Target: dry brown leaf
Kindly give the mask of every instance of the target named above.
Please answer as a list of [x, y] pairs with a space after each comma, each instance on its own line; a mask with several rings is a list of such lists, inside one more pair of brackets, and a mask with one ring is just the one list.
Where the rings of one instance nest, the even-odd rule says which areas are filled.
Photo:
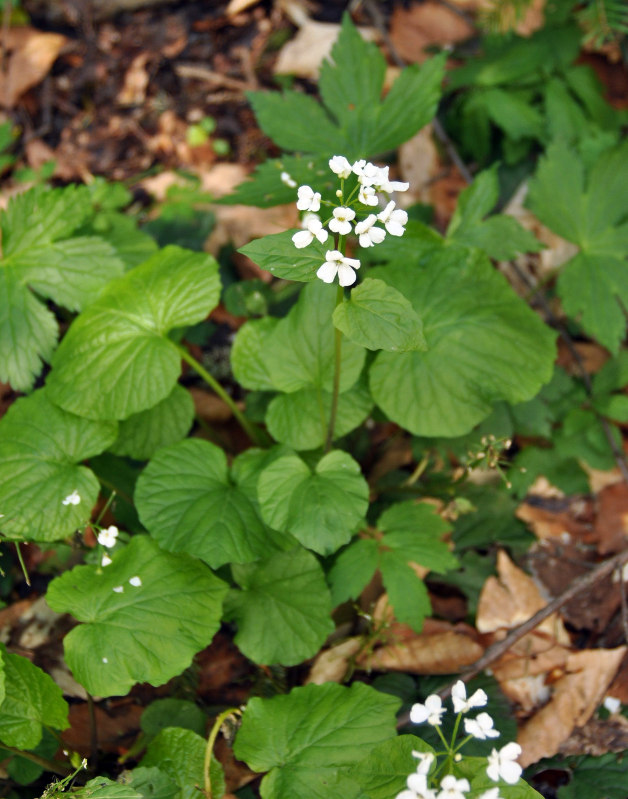
[[318, 79], [320, 67], [324, 59], [328, 56], [340, 30], [340, 25], [335, 23], [327, 23], [308, 20], [297, 32], [294, 37], [281, 48], [274, 69], [275, 74], [291, 74], [303, 78], [314, 80]]
[[3, 53], [4, 57], [8, 54], [8, 62], [5, 72], [0, 73], [0, 105], [11, 108], [22, 94], [40, 82], [46, 76], [67, 40], [65, 36], [55, 33], [44, 33], [31, 28], [11, 28], [3, 38], [6, 49]]
[[432, 190], [434, 177], [442, 171], [443, 167], [438, 151], [434, 141], [432, 125], [428, 124], [399, 148], [399, 166], [402, 180], [410, 184], [412, 196], [416, 201], [428, 204], [433, 204]]
[[350, 659], [357, 655], [364, 645], [364, 640], [362, 636], [348, 638], [348, 639], [320, 653], [315, 659], [305, 683], [322, 684], [326, 682], [341, 682], [348, 672]]
[[228, 420], [232, 416], [232, 412], [228, 405], [220, 398], [200, 388], [192, 387], [188, 390], [194, 402], [195, 412], [204, 419], [211, 423], [215, 422], [222, 423]]
[[577, 520], [565, 502], [561, 502], [560, 506], [567, 507], [567, 510], [555, 510], [535, 504], [524, 502], [516, 509], [516, 516], [527, 524], [540, 542], [549, 539], [559, 539], [566, 542], [573, 538], [582, 541], [588, 541], [591, 535], [589, 527], [583, 522]]
[[568, 739], [562, 743], [559, 750], [562, 755], [569, 756], [589, 755], [598, 757], [609, 752], [622, 752], [628, 749], [628, 719], [618, 714], [606, 719], [601, 719], [593, 717], [582, 727], [576, 727]]
[[257, 4], [260, 0], [231, 0], [224, 12], [227, 17], [233, 16]]
[[[140, 718], [144, 709], [130, 698], [112, 700], [106, 710], [101, 705], [95, 704], [93, 710], [98, 731], [98, 740], [99, 748], [105, 752], [119, 752], [120, 748], [131, 744], [140, 728]], [[90, 756], [91, 752], [90, 717], [91, 710], [86, 702], [70, 705], [69, 714], [70, 727], [61, 734], [64, 747], [76, 751], [82, 756]]]
[[522, 748], [522, 753], [519, 759], [520, 764], [525, 767], [544, 757], [551, 757], [558, 752], [562, 743], [567, 740], [576, 726], [583, 726], [590, 718], [604, 697], [626, 651], [626, 646], [611, 650], [585, 650], [571, 654], [567, 660], [565, 675], [555, 682], [551, 700], [533, 716], [519, 731], [517, 740]]
[[390, 26], [390, 36], [392, 44], [401, 57], [408, 62], [422, 62], [430, 56], [423, 51], [430, 45], [446, 46], [468, 39], [474, 32], [474, 28], [460, 15], [445, 5], [434, 0], [428, 0], [421, 3], [415, 3], [408, 8], [395, 4]]
[[131, 106], [140, 105], [144, 102], [149, 82], [149, 75], [146, 67], [150, 54], [146, 52], [137, 55], [132, 61], [125, 74], [123, 84], [117, 99], [119, 104], [123, 106]]
[[598, 511], [594, 525], [594, 533], [598, 540], [597, 549], [602, 556], [618, 552], [626, 547], [628, 534], [628, 486], [622, 482], [607, 487], [600, 491], [597, 497]]

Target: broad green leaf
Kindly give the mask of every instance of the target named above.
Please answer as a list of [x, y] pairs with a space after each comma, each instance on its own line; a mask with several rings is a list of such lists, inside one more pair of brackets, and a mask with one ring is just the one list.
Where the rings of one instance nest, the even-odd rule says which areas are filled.
[[483, 250], [488, 256], [497, 260], [511, 260], [521, 253], [542, 251], [544, 245], [529, 231], [524, 228], [514, 217], [506, 215], [495, 215], [471, 228], [466, 229], [463, 233], [454, 238], [462, 244]]
[[[275, 440], [286, 444], [296, 450], [316, 449], [325, 443], [330, 416], [332, 395], [328, 392], [320, 389], [303, 389], [290, 394], [280, 394], [270, 402], [266, 416], [266, 422], [268, 430]], [[333, 440], [346, 435], [361, 424], [371, 411], [373, 404], [368, 388], [360, 381], [348, 391], [339, 395]]]
[[315, 238], [308, 247], [298, 249], [291, 239], [297, 230], [290, 230], [279, 233], [271, 234], [254, 240], [238, 250], [248, 257], [261, 268], [270, 272], [273, 276], [295, 281], [301, 281], [306, 282], [317, 281], [316, 272], [326, 259], [326, 252], [333, 247], [331, 243], [322, 244]]
[[131, 457], [137, 460], [149, 460], [159, 448], [171, 445], [185, 438], [193, 423], [194, 415], [194, 403], [189, 392], [179, 385], [175, 385], [173, 391], [164, 399], [151, 408], [133, 415], [119, 424], [117, 441], [109, 448], [114, 454]]
[[366, 278], [361, 284], [352, 290], [349, 300], [338, 305], [333, 312], [333, 324], [348, 338], [355, 343], [371, 350], [405, 351], [426, 349], [421, 320], [414, 311], [411, 304], [400, 292], [377, 279]]
[[608, 360], [600, 370], [593, 378], [592, 384], [594, 397], [598, 397], [623, 388], [628, 384], [628, 350], [621, 350], [618, 355]]
[[[298, 186], [306, 184], [318, 191], [324, 192], [326, 188], [337, 187], [336, 176], [330, 172], [328, 165], [329, 155], [327, 151], [322, 158], [284, 155], [279, 159], [270, 159], [257, 166], [250, 179], [238, 185], [233, 193], [214, 201], [220, 204], [240, 204], [267, 207], [296, 202]], [[285, 171], [297, 186], [291, 187], [282, 181], [281, 176]]]
[[[55, 541], [69, 536], [88, 521], [99, 492], [99, 484], [93, 472], [79, 463], [105, 450], [116, 439], [117, 423], [91, 421], [62, 410], [50, 402], [45, 391], [40, 389], [28, 397], [17, 400], [0, 422], [0, 505], [4, 514], [2, 521], [3, 534], [8, 538], [41, 541]], [[80, 497], [80, 504], [63, 504], [64, 499], [76, 491]]]
[[[6, 772], [11, 779], [19, 785], [29, 785], [39, 778], [46, 769], [26, 756], [14, 755], [5, 764]], [[59, 747], [58, 738], [44, 726], [41, 740], [37, 746], [27, 751], [46, 760], [53, 759]], [[10, 756], [9, 750], [3, 750], [0, 743], [0, 757]]]
[[132, 786], [128, 785], [124, 785], [113, 781], [106, 777], [96, 777], [80, 787], [72, 789], [72, 796], [78, 799], [142, 799], [142, 794]]
[[157, 251], [157, 244], [154, 238], [147, 233], [138, 229], [136, 219], [115, 211], [100, 211], [90, 223], [80, 230], [100, 237], [111, 245], [127, 269], [137, 266], [152, 256]]
[[[285, 318], [278, 323], [266, 340], [263, 355], [272, 384], [277, 391], [293, 392], [304, 388], [319, 387], [332, 392], [335, 366], [335, 333], [332, 322], [332, 314], [335, 307], [336, 292], [334, 287], [318, 281], [308, 284], [301, 292], [297, 303]], [[346, 391], [354, 385], [360, 375], [366, 354], [364, 349], [350, 341], [343, 339], [341, 348], [340, 393]]]
[[25, 750], [32, 749], [38, 745], [42, 737], [44, 726], [60, 730], [68, 729], [68, 706], [63, 698], [61, 690], [51, 677], [24, 657], [8, 652], [3, 644], [0, 644], [0, 657], [4, 671], [5, 694], [0, 706], [0, 741], [6, 745]]
[[598, 255], [581, 252], [564, 265], [558, 280], [558, 288], [566, 313], [575, 317], [579, 317], [585, 329], [593, 334], [598, 341], [616, 354], [623, 338], [626, 326], [624, 308], [628, 300], [628, 272], [625, 261], [615, 257]]
[[545, 112], [547, 119], [548, 132], [552, 140], [561, 140], [570, 145], [574, 144], [586, 133], [588, 126], [587, 120], [582, 106], [575, 100], [563, 79], [553, 77], [544, 88]]
[[409, 565], [407, 555], [400, 551], [382, 552], [380, 566], [384, 584], [391, 604], [394, 609], [395, 617], [399, 622], [407, 624], [414, 630], [418, 632], [422, 630], [424, 619], [431, 614], [431, 604], [427, 589], [424, 583]]
[[383, 539], [386, 550], [396, 551], [404, 555], [407, 561], [414, 561], [431, 570], [442, 573], [457, 566], [457, 561], [441, 538], [450, 530], [450, 525], [438, 514], [433, 506], [423, 502], [407, 501], [393, 505], [381, 514], [376, 525], [385, 534]]
[[433, 752], [433, 748], [414, 735], [402, 735], [375, 746], [364, 758], [351, 767], [349, 774], [360, 786], [363, 792], [371, 799], [390, 799], [406, 789], [406, 780], [411, 773], [416, 772], [417, 760], [412, 755], [413, 751], [426, 752]]
[[[144, 767], [157, 767], [169, 777], [180, 788], [179, 799], [195, 799], [204, 785], [204, 761], [206, 745], [205, 739], [190, 730], [172, 727], [161, 731], [147, 747], [147, 751], [141, 762]], [[224, 778], [221, 768], [216, 768], [217, 762], [212, 758], [212, 768], [210, 772], [212, 779], [212, 796], [216, 799], [221, 799], [225, 791]]]
[[417, 435], [450, 437], [466, 433], [490, 413], [495, 402], [504, 399], [514, 404], [530, 399], [552, 375], [554, 354], [554, 334], [512, 290], [505, 280], [479, 252], [446, 251], [431, 258], [428, 266], [409, 270], [406, 265], [391, 265], [376, 272], [377, 276], [405, 294], [422, 320], [428, 348], [427, 352], [379, 353], [370, 369], [370, 385], [374, 400], [390, 419]]
[[368, 486], [363, 477], [358, 463], [347, 453], [337, 450], [323, 456], [313, 472], [298, 455], [286, 455], [276, 460], [261, 473], [258, 485], [258, 495], [263, 519], [274, 529], [289, 532], [306, 547], [322, 554], [330, 554], [349, 541], [353, 532], [366, 513], [368, 505]]
[[53, 369], [48, 379], [48, 389], [52, 400], [65, 409], [90, 418], [123, 419], [152, 407], [170, 394], [180, 373], [180, 355], [176, 345], [166, 336], [170, 330], [202, 321], [217, 303], [220, 290], [217, 263], [213, 257], [169, 246], [124, 276], [109, 284], [103, 294], [74, 321], [53, 359]]
[[471, 185], [466, 188], [460, 193], [456, 207], [447, 231], [447, 237], [451, 239], [457, 239], [460, 235], [474, 228], [494, 209], [499, 197], [499, 186], [496, 166], [478, 174]]
[[395, 712], [399, 705], [399, 699], [381, 693], [360, 682], [348, 687], [327, 683], [323, 685], [311, 685], [293, 689], [290, 694], [269, 699], [253, 698], [248, 703], [234, 747], [235, 756], [257, 772], [270, 771], [262, 781], [261, 794], [264, 799], [282, 799], [300, 796], [315, 799], [337, 798], [344, 794], [329, 790], [338, 776], [364, 757], [378, 744], [395, 737]]
[[336, 607], [347, 600], [357, 598], [373, 576], [379, 565], [380, 560], [378, 543], [373, 539], [358, 538], [337, 555], [327, 576], [331, 587], [333, 607]]
[[140, 725], [143, 732], [150, 737], [154, 737], [163, 729], [170, 727], [189, 729], [201, 736], [205, 734], [208, 718], [204, 712], [193, 702], [172, 697], [154, 700], [142, 713]]
[[289, 448], [280, 444], [265, 450], [256, 448], [246, 450], [235, 457], [231, 466], [231, 475], [238, 487], [249, 499], [255, 507], [259, 508], [257, 489], [259, 477], [264, 469], [280, 457], [286, 454], [292, 454]]
[[234, 578], [242, 589], [231, 592], [226, 603], [226, 617], [235, 620], [238, 626], [235, 642], [244, 654], [256, 663], [267, 664], [279, 663], [286, 666], [296, 665], [316, 654], [335, 627], [331, 619], [331, 601], [321, 566], [313, 555], [302, 548], [275, 554], [271, 558], [254, 564], [232, 567]]
[[581, 160], [571, 151], [562, 144], [552, 144], [547, 150], [530, 182], [527, 204], [540, 220], [558, 234], [578, 244], [585, 224], [584, 171]]
[[27, 391], [31, 389], [35, 379], [41, 371], [44, 362], [49, 361], [57, 343], [58, 327], [54, 316], [34, 295], [27, 286], [22, 285], [19, 271], [11, 267], [4, 267], [0, 262], [0, 381], [8, 383], [17, 391]]
[[622, 145], [611, 150], [601, 156], [590, 171], [585, 199], [586, 213], [586, 240], [582, 241], [582, 246], [588, 250], [587, 243], [600, 233], [622, 221], [628, 214], [628, 142], [624, 141]]
[[274, 390], [268, 367], [264, 359], [264, 352], [267, 346], [270, 335], [279, 321], [272, 317], [266, 317], [262, 319], [248, 321], [241, 327], [236, 336], [231, 351], [231, 363], [234, 376], [241, 385], [249, 390], [270, 391]]
[[[104, 568], [93, 566], [79, 566], [53, 580], [48, 589], [46, 600], [55, 611], [71, 613], [81, 623], [64, 638], [65, 658], [75, 677], [91, 694], [103, 696], [125, 695], [136, 682], [147, 682], [160, 686], [189, 666], [194, 655], [210, 643], [220, 624], [222, 605], [227, 586], [210, 572], [206, 566], [188, 555], [165, 553], [147, 536], [135, 536], [127, 547], [115, 555], [112, 564]], [[134, 577], [140, 577], [141, 585], [134, 585], [129, 582]]]
[[628, 779], [628, 760], [623, 753], [608, 752], [600, 756], [587, 756], [579, 758], [575, 762], [569, 783], [559, 788], [557, 793], [558, 799], [580, 799], [584, 796], [588, 799], [624, 799], [626, 783]]
[[159, 450], [138, 479], [135, 495], [136, 505], [141, 521], [161, 547], [171, 552], [186, 552], [205, 561], [213, 568], [229, 563], [248, 563], [268, 554], [269, 548], [274, 548], [253, 504], [229, 479], [226, 455], [218, 446], [199, 439], [189, 439]]
[[544, 120], [539, 111], [527, 102], [524, 96], [516, 94], [511, 88], [507, 91], [499, 88], [491, 88], [484, 93], [483, 98], [484, 103], [490, 117], [495, 124], [503, 130], [510, 139], [517, 140], [524, 138], [531, 138], [544, 142]]
[[141, 794], [144, 799], [174, 799], [179, 793], [179, 789], [175, 782], [171, 780], [165, 772], [156, 767], [136, 767], [131, 773], [127, 783], [131, 788]]

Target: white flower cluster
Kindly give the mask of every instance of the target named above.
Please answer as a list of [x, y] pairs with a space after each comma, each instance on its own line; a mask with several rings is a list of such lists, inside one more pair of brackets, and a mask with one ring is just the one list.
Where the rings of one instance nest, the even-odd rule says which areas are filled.
[[[340, 203], [333, 209], [330, 217], [323, 222], [318, 215], [322, 204], [333, 205], [321, 199], [321, 194], [307, 185], [299, 186], [297, 193], [297, 209], [305, 213], [302, 222], [302, 229], [291, 238], [298, 249], [309, 246], [315, 239], [324, 244], [328, 241], [330, 231], [338, 237], [343, 237], [355, 232], [361, 247], [371, 247], [382, 242], [387, 233], [394, 236], [403, 236], [408, 219], [407, 211], [396, 208], [395, 202], [389, 199], [390, 192], [406, 191], [410, 184], [389, 180], [389, 167], [379, 167], [364, 160], [359, 160], [352, 164], [343, 156], [335, 155], [329, 161], [330, 170], [341, 179], [341, 188], [335, 193]], [[340, 286], [350, 286], [356, 281], [356, 271], [360, 266], [359, 259], [348, 258], [336, 248], [327, 251], [325, 261], [317, 271], [317, 276], [326, 283], [332, 283], [337, 275]], [[380, 213], [369, 213], [362, 219], [356, 218], [362, 206], [376, 207], [381, 205], [377, 193], [384, 193], [386, 200]], [[357, 183], [349, 193], [345, 194], [344, 182], [352, 175], [357, 176]], [[282, 173], [281, 179], [287, 186], [295, 186], [294, 182], [288, 173]], [[379, 221], [384, 227], [376, 226]]]
[[[412, 752], [419, 761], [416, 771], [407, 778], [407, 789], [399, 793], [395, 799], [465, 799], [467, 793], [471, 789], [467, 779], [457, 779], [453, 774], [447, 774], [440, 779], [438, 788], [430, 787], [428, 776], [436, 757], [433, 753]], [[523, 770], [516, 761], [521, 752], [521, 747], [515, 743], [509, 743], [499, 750], [493, 749], [487, 760], [487, 776], [496, 783], [502, 780], [511, 785], [517, 784]], [[424, 703], [417, 703], [411, 708], [410, 718], [413, 723], [426, 723], [439, 728], [446, 710], [439, 695], [434, 694], [427, 697]], [[453, 686], [451, 695], [454, 712], [459, 715], [465, 714], [474, 708], [484, 707], [488, 700], [486, 693], [480, 689], [467, 698], [465, 684], [460, 680]], [[464, 719], [464, 729], [468, 736], [482, 740], [498, 737], [499, 733], [494, 727], [493, 719], [488, 713], [482, 712], [474, 719]], [[500, 799], [499, 788], [495, 787], [483, 792], [477, 799]], [[462, 755], [456, 754], [454, 759], [461, 759]], [[460, 744], [454, 751], [459, 750]]]

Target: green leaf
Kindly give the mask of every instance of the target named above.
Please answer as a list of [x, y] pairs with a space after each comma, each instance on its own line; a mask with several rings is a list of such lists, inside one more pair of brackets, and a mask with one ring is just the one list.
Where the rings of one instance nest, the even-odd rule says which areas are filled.
[[0, 741], [6, 745], [25, 750], [35, 748], [41, 740], [44, 726], [62, 730], [69, 728], [67, 704], [63, 698], [61, 690], [50, 677], [26, 658], [8, 652], [3, 644], [0, 644], [0, 654], [4, 672], [5, 694], [0, 706]]
[[286, 455], [276, 460], [262, 472], [258, 484], [258, 495], [263, 519], [274, 529], [289, 532], [306, 547], [322, 554], [330, 554], [349, 541], [353, 532], [367, 512], [369, 491], [358, 464], [348, 453], [337, 450], [323, 456], [313, 472], [298, 455]]
[[170, 727], [189, 729], [202, 736], [205, 734], [208, 719], [205, 713], [191, 701], [169, 697], [153, 701], [142, 713], [140, 725], [143, 732], [150, 737], [154, 737], [163, 729]]
[[333, 312], [333, 323], [345, 336], [355, 343], [371, 350], [405, 351], [426, 349], [421, 320], [414, 311], [411, 304], [400, 292], [377, 279], [367, 278], [353, 290], [349, 300], [338, 305]]
[[379, 566], [379, 550], [378, 543], [373, 539], [357, 538], [337, 555], [327, 577], [331, 587], [333, 607], [336, 607], [349, 599], [356, 599], [368, 583]]
[[575, 153], [562, 144], [552, 144], [547, 150], [530, 182], [527, 203], [530, 208], [541, 221], [561, 236], [573, 242], [580, 243], [580, 236], [585, 224], [584, 173], [582, 162]]
[[378, 528], [385, 534], [382, 541], [386, 550], [396, 551], [404, 555], [407, 561], [413, 561], [433, 571], [443, 573], [457, 566], [457, 561], [442, 538], [450, 529], [450, 525], [438, 514], [433, 506], [423, 502], [407, 501], [393, 505], [381, 514], [377, 523]]
[[170, 330], [203, 321], [218, 301], [220, 289], [217, 263], [212, 256], [168, 246], [123, 277], [112, 282], [101, 296], [74, 321], [53, 359], [53, 369], [48, 380], [48, 389], [52, 400], [65, 409], [90, 418], [123, 419], [152, 407], [171, 393], [180, 373], [180, 355], [176, 345], [166, 337]]
[[382, 552], [380, 565], [383, 581], [389, 596], [390, 602], [395, 612], [395, 618], [400, 622], [407, 624], [414, 630], [418, 632], [422, 630], [424, 619], [431, 614], [431, 602], [424, 583], [408, 564], [408, 557], [400, 551]]
[[552, 375], [554, 354], [554, 334], [512, 290], [505, 280], [480, 253], [447, 250], [431, 257], [429, 265], [408, 269], [406, 264], [393, 264], [376, 272], [377, 276], [407, 295], [423, 323], [428, 352], [381, 353], [376, 358], [370, 370], [370, 386], [374, 400], [390, 419], [416, 435], [452, 437], [466, 433], [490, 413], [495, 402], [505, 399], [513, 404], [530, 399]]
[[306, 796], [312, 799], [336, 798], [343, 795], [329, 789], [336, 779], [358, 760], [363, 758], [377, 745], [395, 736], [395, 712], [399, 704], [399, 699], [378, 692], [367, 685], [356, 683], [349, 688], [331, 683], [294, 688], [289, 695], [268, 699], [252, 698], [248, 703], [234, 747], [235, 757], [246, 762], [255, 772], [270, 771], [262, 781], [261, 794], [264, 799], [283, 799], [290, 796]]
[[[161, 731], [157, 737], [149, 743], [146, 753], [141, 762], [143, 767], [156, 767], [167, 775], [180, 788], [179, 799], [192, 799], [199, 796], [199, 792], [204, 784], [204, 761], [206, 745], [205, 739], [190, 730], [171, 727]], [[215, 785], [212, 778], [213, 795], [218, 799], [224, 794], [224, 783]]]
[[186, 437], [193, 423], [194, 415], [194, 403], [189, 392], [180, 385], [175, 385], [173, 391], [164, 399], [151, 408], [133, 415], [119, 424], [118, 438], [110, 448], [114, 454], [131, 457], [137, 460], [147, 460], [153, 456], [158, 449], [175, 443]]
[[271, 558], [255, 564], [232, 567], [233, 575], [242, 590], [231, 592], [226, 603], [226, 617], [236, 621], [238, 628], [234, 641], [244, 654], [256, 663], [267, 664], [279, 663], [286, 666], [296, 665], [316, 654], [334, 629], [331, 617], [331, 601], [321, 566], [312, 554], [299, 547], [288, 552], [276, 553]]
[[271, 380], [269, 369], [264, 359], [264, 353], [268, 343], [270, 335], [279, 321], [272, 317], [266, 317], [262, 319], [248, 321], [241, 327], [236, 336], [231, 351], [231, 362], [233, 373], [237, 381], [245, 388], [250, 390], [269, 391], [273, 390], [274, 386]]
[[[0, 422], [0, 505], [4, 514], [2, 521], [3, 534], [8, 538], [41, 541], [52, 541], [65, 538], [88, 521], [99, 492], [99, 484], [91, 470], [78, 464], [84, 460], [105, 450], [116, 439], [117, 423], [91, 421], [65, 412], [50, 402], [45, 391], [41, 388], [29, 397], [17, 399]], [[79, 505], [63, 504], [63, 500], [76, 490], [81, 499]]]
[[522, 779], [515, 784], [508, 784], [502, 780], [495, 782], [486, 774], [486, 758], [465, 756], [462, 761], [454, 766], [454, 773], [457, 778], [464, 777], [469, 780], [471, 789], [469, 796], [475, 799], [479, 799], [484, 792], [490, 789], [498, 788], [499, 794], [504, 799], [542, 799], [542, 796]]
[[524, 138], [532, 138], [541, 142], [545, 139], [543, 118], [539, 111], [527, 102], [525, 97], [516, 93], [511, 89], [507, 91], [496, 88], [490, 88], [483, 95], [483, 100], [488, 113], [493, 122], [504, 131], [510, 139], [517, 140]]
[[417, 761], [412, 755], [413, 751], [426, 752], [433, 752], [433, 748], [414, 735], [401, 735], [376, 746], [362, 759], [351, 767], [349, 774], [360, 786], [365, 795], [372, 799], [391, 799], [406, 788], [406, 780], [411, 773], [416, 772]]
[[229, 563], [247, 563], [266, 555], [273, 546], [253, 504], [229, 479], [226, 455], [218, 446], [199, 439], [189, 439], [159, 450], [138, 479], [135, 495], [136, 506], [142, 522], [160, 546], [171, 552], [186, 552], [205, 561], [213, 568]]
[[566, 785], [559, 788], [557, 795], [559, 799], [578, 799], [585, 796], [589, 799], [624, 799], [626, 781], [628, 777], [628, 760], [624, 753], [617, 753], [609, 752], [600, 756], [586, 756], [578, 759], [573, 770], [570, 782]]
[[[228, 587], [196, 559], [184, 554], [165, 553], [147, 536], [135, 536], [127, 547], [115, 555], [112, 564], [103, 569], [96, 566], [79, 566], [53, 580], [48, 589], [46, 601], [57, 612], [67, 612], [83, 623], [71, 630], [64, 640], [65, 658], [75, 677], [90, 693], [102, 696], [125, 695], [137, 681], [160, 686], [189, 666], [194, 655], [210, 643], [220, 624], [222, 601]], [[135, 576], [141, 578], [141, 586], [135, 586], [128, 581]]]
[[[325, 443], [330, 415], [332, 394], [318, 389], [303, 389], [290, 394], [280, 394], [270, 402], [266, 416], [266, 422], [268, 430], [275, 440], [286, 444], [296, 450], [307, 450], [319, 448]], [[339, 395], [333, 440], [348, 434], [365, 420], [374, 405], [367, 387], [360, 381], [348, 391]]]
[[139, 767], [132, 770], [129, 781], [128, 786], [142, 795], [143, 799], [174, 799], [179, 793], [179, 787], [167, 776], [165, 772], [156, 767]]
[[316, 272], [326, 259], [326, 253], [331, 245], [321, 243], [315, 238], [309, 246], [302, 248], [297, 248], [291, 240], [296, 231], [291, 229], [280, 233], [272, 234], [254, 240], [237, 251], [248, 257], [261, 268], [270, 272], [273, 276], [303, 282], [317, 281]]
[[625, 221], [625, 217], [628, 213], [628, 142], [624, 141], [623, 144], [603, 154], [595, 163], [589, 174], [587, 190], [584, 200], [586, 211], [586, 240], [581, 242], [584, 249], [589, 249], [587, 243], [595, 237], [621, 221]]
[[72, 789], [72, 796], [78, 799], [142, 799], [142, 794], [137, 791], [129, 785], [122, 785], [105, 777], [96, 777], [77, 789]]
[[497, 260], [511, 260], [521, 253], [542, 251], [544, 245], [529, 231], [524, 228], [514, 217], [506, 215], [495, 215], [454, 237], [461, 244], [483, 250], [488, 256]]
[[[263, 356], [272, 384], [277, 391], [294, 392], [304, 388], [319, 387], [332, 392], [335, 367], [335, 334], [331, 319], [335, 304], [336, 292], [334, 287], [318, 281], [308, 284], [301, 292], [297, 303], [285, 318], [281, 320], [267, 338]], [[348, 391], [356, 382], [361, 372], [365, 357], [365, 350], [352, 342], [343, 340], [341, 349], [340, 392]]]
[[486, 216], [494, 209], [499, 197], [499, 186], [497, 172], [497, 168], [493, 167], [478, 174], [471, 185], [466, 188], [460, 193], [457, 205], [447, 230], [447, 238], [456, 240], [460, 235], [473, 229]]

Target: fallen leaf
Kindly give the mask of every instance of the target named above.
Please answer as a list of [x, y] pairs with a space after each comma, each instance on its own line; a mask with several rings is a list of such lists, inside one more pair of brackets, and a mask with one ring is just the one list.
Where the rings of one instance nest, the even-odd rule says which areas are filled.
[[364, 646], [364, 639], [361, 635], [349, 638], [334, 646], [321, 652], [315, 659], [305, 683], [323, 684], [327, 682], [341, 683], [349, 671], [350, 662]]
[[[143, 710], [141, 706], [134, 704], [131, 698], [109, 700], [106, 711], [101, 704], [94, 704], [93, 709], [98, 736], [99, 750], [106, 752], [118, 752], [121, 747], [129, 746], [140, 729], [140, 720]], [[69, 716], [70, 727], [61, 734], [64, 748], [76, 751], [82, 756], [91, 756], [91, 736], [90, 709], [87, 702], [70, 705]]]
[[410, 184], [410, 192], [415, 200], [427, 204], [433, 204], [433, 193], [434, 179], [443, 169], [443, 165], [433, 138], [433, 130], [432, 125], [428, 124], [399, 148], [399, 167], [402, 180]]
[[628, 484], [621, 482], [602, 489], [597, 496], [598, 510], [594, 525], [594, 532], [597, 538], [598, 551], [602, 556], [618, 552], [625, 548], [628, 541]]
[[203, 389], [192, 386], [189, 390], [193, 400], [196, 414], [211, 423], [217, 422], [220, 423], [224, 422], [231, 418], [232, 412], [228, 405], [221, 399], [215, 395], [211, 394]]
[[227, 17], [233, 16], [257, 4], [260, 0], [230, 0], [228, 5], [224, 12]]
[[604, 697], [626, 651], [626, 646], [610, 650], [585, 650], [571, 654], [567, 660], [565, 675], [555, 682], [550, 701], [519, 729], [517, 740], [523, 749], [518, 763], [525, 767], [545, 757], [551, 757], [559, 751], [561, 744], [568, 739], [575, 727], [585, 725]]
[[571, 756], [589, 755], [598, 757], [609, 752], [621, 752], [628, 749], [628, 719], [618, 714], [606, 719], [601, 719], [593, 717], [582, 727], [576, 727], [568, 739], [562, 743], [559, 750], [562, 755]]
[[318, 80], [320, 67], [324, 59], [328, 56], [340, 30], [340, 24], [319, 22], [309, 19], [280, 50], [274, 69], [275, 74], [291, 74], [295, 76], [312, 80]]
[[24, 28], [10, 28], [2, 38], [4, 47], [0, 47], [3, 57], [8, 57], [7, 69], [0, 74], [0, 105], [11, 108], [22, 94], [40, 82], [46, 76], [67, 40], [64, 35], [53, 33], [45, 33], [26, 27]]
[[117, 99], [119, 104], [123, 106], [134, 106], [141, 105], [144, 101], [146, 97], [146, 92], [149, 82], [149, 76], [146, 66], [150, 56], [149, 52], [144, 52], [137, 55], [132, 61], [125, 74], [123, 84]]
[[431, 45], [447, 46], [468, 39], [474, 32], [473, 26], [459, 14], [445, 5], [434, 0], [428, 0], [425, 2], [412, 4], [408, 9], [400, 5], [395, 5], [390, 24], [390, 39], [396, 50], [403, 59], [409, 62], [422, 62], [428, 58], [425, 48]]

